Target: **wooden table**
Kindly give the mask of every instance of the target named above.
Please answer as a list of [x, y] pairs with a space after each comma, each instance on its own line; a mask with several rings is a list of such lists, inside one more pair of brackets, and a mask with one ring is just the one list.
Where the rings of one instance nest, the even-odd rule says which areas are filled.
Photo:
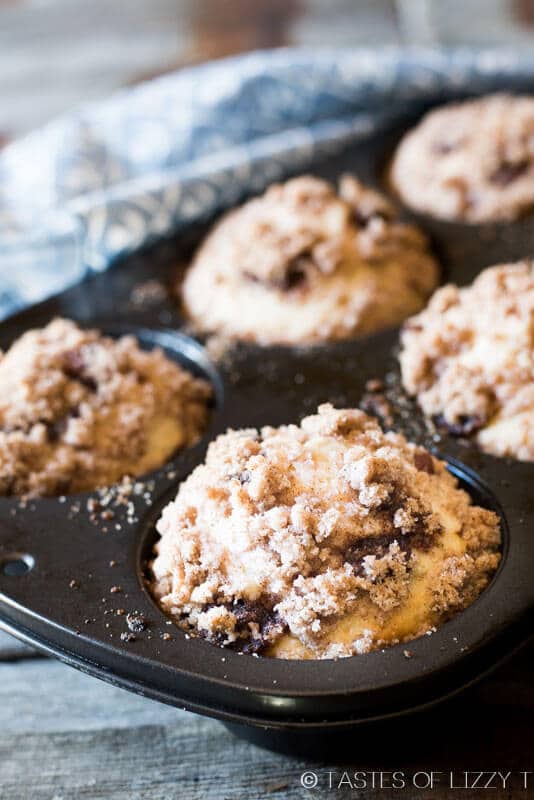
[[[3, 634], [0, 638], [0, 796], [6, 800], [67, 800], [85, 798], [96, 800], [225, 800], [254, 800], [260, 798], [361, 797], [479, 798], [484, 792], [442, 788], [432, 792], [401, 790], [393, 792], [370, 790], [356, 793], [346, 787], [326, 792], [330, 770], [335, 785], [357, 770], [403, 770], [410, 775], [418, 771], [455, 771], [459, 781], [462, 770], [513, 770], [514, 792], [492, 789], [492, 798], [534, 797], [534, 773], [530, 790], [519, 793], [519, 771], [534, 770], [534, 680], [534, 646], [529, 646], [457, 702], [448, 716], [452, 717], [451, 734], [440, 735], [441, 711], [430, 716], [433, 725], [413, 745], [407, 732], [407, 749], [399, 756], [399, 738], [385, 730], [379, 749], [362, 754], [361, 746], [355, 746], [353, 759], [336, 762], [318, 763], [273, 754], [234, 738], [220, 723], [150, 701], [98, 681], [50, 659], [40, 657]], [[313, 769], [325, 791], [305, 789], [300, 785], [303, 771]]]
[[319, 47], [323, 45], [353, 47], [361, 45], [379, 47], [385, 44], [429, 45], [504, 44], [515, 46], [532, 45], [534, 30], [534, 3], [530, 0], [329, 0], [126, 0], [0, 0], [0, 142], [18, 136], [85, 101], [106, 97], [111, 91], [189, 64], [253, 49], [289, 45]]

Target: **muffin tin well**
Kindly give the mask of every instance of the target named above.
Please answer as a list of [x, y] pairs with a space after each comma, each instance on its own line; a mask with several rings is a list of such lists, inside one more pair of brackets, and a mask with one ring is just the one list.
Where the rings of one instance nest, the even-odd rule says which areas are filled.
[[[431, 704], [458, 691], [502, 660], [530, 634], [534, 594], [531, 572], [534, 561], [534, 505], [530, 492], [534, 465], [494, 458], [461, 441], [429, 431], [415, 403], [401, 393], [396, 355], [398, 329], [363, 339], [306, 348], [235, 346], [215, 366], [203, 344], [188, 332], [172, 290], [177, 274], [206, 228], [198, 228], [114, 264], [109, 270], [0, 324], [0, 347], [6, 347], [26, 329], [46, 324], [53, 316], [62, 315], [112, 334], [135, 333], [145, 347], [162, 346], [170, 357], [210, 380], [216, 392], [210, 423], [202, 440], [132, 486], [68, 497], [22, 501], [17, 498], [0, 498], [0, 626], [83, 671], [155, 699], [220, 718], [254, 740], [273, 747], [297, 748], [300, 737], [358, 728], [361, 723], [387, 719]], [[393, 427], [442, 456], [475, 502], [499, 512], [503, 533], [503, 561], [491, 583], [474, 604], [430, 635], [405, 645], [337, 661], [286, 661], [244, 656], [187, 636], [166, 619], [144, 587], [144, 572], [155, 537], [154, 526], [163, 505], [174, 497], [179, 484], [203, 458], [209, 441], [229, 427], [277, 425], [298, 420], [327, 400], [338, 407], [360, 405], [369, 379], [381, 379], [394, 412]], [[525, 256], [534, 247], [534, 227], [529, 220], [503, 226], [458, 225], [407, 214], [429, 232], [444, 268], [445, 279], [468, 284], [484, 266]], [[377, 186], [382, 185], [384, 168], [395, 141], [411, 119], [406, 118], [361, 146], [313, 166], [309, 171], [332, 180], [346, 170]]]

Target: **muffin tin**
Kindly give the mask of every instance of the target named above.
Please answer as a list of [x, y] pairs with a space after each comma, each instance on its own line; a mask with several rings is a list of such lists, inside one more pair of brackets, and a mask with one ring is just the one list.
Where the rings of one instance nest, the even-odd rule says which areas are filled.
[[[432, 705], [479, 678], [519, 646], [532, 631], [534, 542], [534, 504], [531, 493], [534, 465], [493, 458], [460, 441], [446, 437], [432, 438], [416, 406], [400, 390], [396, 356], [398, 329], [363, 339], [307, 348], [236, 346], [215, 366], [202, 343], [190, 336], [169, 287], [206, 228], [194, 227], [185, 234], [114, 264], [109, 270], [0, 324], [0, 347], [5, 348], [26, 329], [43, 325], [58, 314], [113, 334], [134, 333], [146, 347], [161, 345], [170, 357], [211, 381], [216, 391], [210, 424], [201, 442], [133, 485], [127, 495], [117, 488], [70, 497], [30, 500], [0, 497], [0, 626], [23, 640], [92, 675], [157, 700], [219, 718], [239, 734], [263, 745], [292, 752], [312, 752], [327, 732], [330, 744], [372, 721], [379, 723]], [[327, 400], [338, 406], [358, 406], [366, 393], [366, 382], [381, 378], [395, 407], [393, 427], [442, 456], [476, 503], [492, 508], [501, 516], [503, 535], [503, 561], [487, 590], [467, 609], [431, 635], [388, 649], [337, 661], [285, 661], [242, 655], [187, 636], [167, 620], [144, 587], [144, 572], [155, 538], [154, 526], [163, 506], [175, 496], [179, 483], [203, 459], [209, 441], [228, 428], [294, 422]], [[466, 285], [487, 265], [520, 258], [534, 250], [534, 227], [531, 220], [506, 225], [466, 226], [408, 214], [430, 234], [448, 280]], [[387, 160], [402, 131], [422, 113], [421, 106], [362, 145], [312, 166], [309, 171], [332, 180], [344, 171], [352, 171], [368, 183], [384, 187]]]

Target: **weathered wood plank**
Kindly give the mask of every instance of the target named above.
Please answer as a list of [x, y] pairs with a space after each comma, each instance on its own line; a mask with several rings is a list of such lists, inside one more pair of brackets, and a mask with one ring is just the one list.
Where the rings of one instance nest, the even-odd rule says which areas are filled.
[[0, 742], [0, 795], [11, 800], [69, 800], [74, 797], [114, 800], [145, 798], [152, 800], [187, 800], [264, 797], [293, 785], [294, 789], [283, 797], [300, 797], [301, 763], [268, 753], [236, 739], [217, 722], [164, 706], [102, 683], [51, 660], [0, 665], [0, 707], [2, 711]]
[[39, 656], [36, 651], [12, 636], [0, 630], [0, 662], [16, 660], [22, 658], [35, 657]]
[[[378, 748], [366, 747], [363, 741], [356, 742], [352, 758], [324, 765], [272, 754], [233, 738], [219, 723], [158, 704], [87, 677], [52, 660], [26, 661], [0, 664], [0, 796], [15, 800], [69, 800], [74, 797], [98, 800], [149, 800], [204, 800], [208, 798], [240, 800], [269, 797], [293, 799], [324, 796], [330, 769], [339, 782], [344, 770], [399, 769], [405, 770], [483, 768], [521, 770], [533, 766], [532, 719], [534, 708], [534, 687], [531, 680], [534, 647], [529, 647], [459, 702], [449, 719], [450, 731], [441, 729], [443, 719], [436, 710], [430, 730], [425, 725], [418, 738], [413, 738], [409, 723], [402, 724], [407, 746], [401, 749], [399, 735], [386, 728]], [[301, 788], [300, 777], [304, 768], [318, 771], [321, 793]], [[432, 794], [439, 800], [457, 799], [457, 792], [444, 787]], [[377, 797], [375, 789], [358, 793], [363, 800]], [[355, 793], [338, 790], [335, 797], [356, 797]], [[494, 790], [492, 796], [499, 799], [515, 795]], [[465, 791], [461, 795], [468, 800], [479, 795]], [[526, 798], [534, 796], [532, 791], [520, 794]], [[403, 791], [394, 796], [411, 796]]]
[[[0, 729], [7, 733], [23, 733], [27, 731], [57, 732], [62, 731], [125, 727], [138, 725], [171, 724], [185, 715], [190, 718], [189, 714], [147, 699], [89, 677], [52, 659], [42, 658], [0, 664]], [[532, 676], [534, 661], [534, 644], [532, 644], [471, 691], [463, 703], [466, 711], [475, 710], [488, 716], [494, 714], [503, 717], [502, 722], [523, 715], [534, 716], [534, 682]]]
[[[26, 0], [13, 3], [0, 1], [0, 133], [7, 138], [17, 136], [82, 103], [104, 97], [116, 89], [169, 71], [185, 64], [223, 56], [250, 49], [283, 45], [354, 44], [397, 40], [393, 0], [362, 0], [356, 5], [350, 0], [329, 0], [328, 12], [315, 0], [232, 0], [186, 0], [130, 0], [126, 3], [92, 0], [90, 5], [82, 0]], [[325, 40], [325, 25], [329, 31], [329, 38]]]
[[[4, 733], [49, 732], [173, 724], [184, 719], [199, 719], [192, 715], [147, 699], [89, 677], [52, 659], [37, 659], [0, 664], [0, 727]], [[466, 714], [472, 710], [489, 717], [498, 716], [502, 725], [524, 716], [531, 718], [534, 713], [534, 684], [531, 678], [534, 664], [534, 645], [527, 648], [473, 690], [462, 703]]]
[[118, 728], [160, 724], [174, 724], [185, 716], [193, 718], [184, 712], [149, 700], [89, 677], [52, 659], [41, 659], [0, 665], [0, 727], [5, 733], [22, 734], [27, 732], [42, 733], [110, 728]]
[[197, 721], [194, 726], [146, 726], [132, 730], [91, 731], [74, 734], [60, 733], [10, 737], [0, 735], [0, 776], [2, 795], [12, 800], [40, 800], [80, 798], [95, 800], [197, 800], [217, 799], [248, 800], [270, 796], [290, 798], [305, 796], [299, 780], [304, 765], [233, 740], [218, 724]]

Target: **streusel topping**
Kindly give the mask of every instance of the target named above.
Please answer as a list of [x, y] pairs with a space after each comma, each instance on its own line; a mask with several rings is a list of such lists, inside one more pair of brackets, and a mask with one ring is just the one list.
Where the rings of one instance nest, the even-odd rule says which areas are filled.
[[417, 126], [403, 138], [396, 152], [391, 169], [392, 183], [404, 202], [412, 208], [442, 218], [472, 222], [482, 222], [514, 219], [534, 209], [534, 97], [496, 94], [465, 102], [446, 105], [428, 113]]
[[341, 178], [338, 193], [328, 182], [309, 176], [303, 176], [269, 188], [266, 193], [224, 217], [202, 244], [185, 278], [182, 294], [186, 311], [197, 328], [232, 338], [263, 343], [307, 343], [346, 338], [393, 325], [420, 308], [438, 281], [438, 269], [423, 234], [413, 226], [400, 223], [391, 204], [382, 196], [350, 176]]
[[94, 330], [82, 330], [73, 321], [56, 319], [42, 329], [29, 331], [19, 338], [0, 359], [0, 494], [52, 495], [78, 492], [113, 483], [125, 475], [139, 475], [161, 465], [180, 447], [193, 444], [206, 425], [211, 388], [207, 382], [196, 378], [166, 357], [160, 349], [144, 352], [132, 336], [111, 339]]
[[451, 284], [437, 291], [424, 311], [406, 323], [402, 335], [402, 351], [400, 357], [403, 383], [409, 393], [416, 396], [425, 414], [454, 435], [474, 436], [481, 449], [499, 456], [508, 456], [527, 461], [534, 461], [534, 262], [525, 261], [515, 264], [497, 266], [484, 270], [471, 286], [461, 289]]
[[197, 468], [180, 487], [176, 499], [165, 508], [157, 526], [160, 536], [152, 566], [152, 590], [164, 610], [181, 626], [216, 643], [251, 652], [290, 658], [332, 658], [357, 654], [422, 635], [471, 603], [486, 585], [499, 561], [500, 529], [495, 513], [475, 506], [441, 461], [396, 433], [384, 433], [376, 422], [360, 410], [336, 410], [330, 405], [322, 405], [316, 415], [305, 418], [300, 425], [230, 431], [210, 445], [205, 463]]

